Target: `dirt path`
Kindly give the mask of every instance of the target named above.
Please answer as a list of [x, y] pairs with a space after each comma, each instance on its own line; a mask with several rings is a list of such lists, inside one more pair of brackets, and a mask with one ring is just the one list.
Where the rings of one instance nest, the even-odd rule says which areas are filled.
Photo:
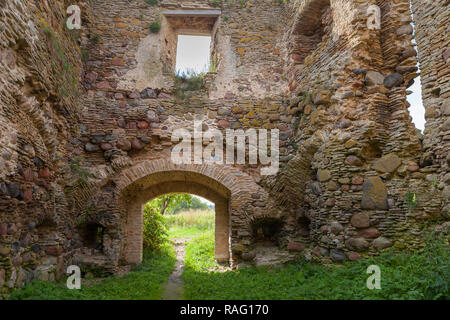
[[183, 271], [184, 260], [185, 254], [185, 243], [191, 239], [188, 238], [177, 238], [173, 239], [176, 255], [177, 261], [175, 265], [175, 269], [169, 278], [164, 288], [162, 295], [162, 300], [184, 300], [184, 291], [183, 280], [181, 279], [181, 275]]

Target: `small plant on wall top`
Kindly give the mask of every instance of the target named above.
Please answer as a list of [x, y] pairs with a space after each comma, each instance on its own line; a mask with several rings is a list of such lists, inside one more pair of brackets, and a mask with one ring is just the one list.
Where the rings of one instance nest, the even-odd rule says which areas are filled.
[[151, 5], [155, 5], [158, 4], [159, 0], [146, 0], [146, 3]]
[[187, 70], [187, 71], [175, 73], [175, 95], [177, 99], [184, 100], [188, 100], [198, 92], [204, 89], [204, 73], [200, 73], [193, 70]]
[[157, 33], [159, 32], [161, 28], [161, 24], [158, 22], [153, 22], [150, 26], [150, 31], [153, 33]]

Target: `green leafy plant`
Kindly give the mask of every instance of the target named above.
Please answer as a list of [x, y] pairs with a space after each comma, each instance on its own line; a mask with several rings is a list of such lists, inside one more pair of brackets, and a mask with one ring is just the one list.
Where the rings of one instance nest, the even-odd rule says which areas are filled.
[[150, 31], [153, 33], [157, 33], [159, 32], [161, 28], [161, 24], [158, 22], [155, 22], [151, 23], [150, 27]]
[[189, 194], [186, 196], [189, 196], [190, 200], [188, 201], [184, 201], [180, 202], [176, 205], [171, 213], [176, 214], [179, 212], [189, 210], [209, 210], [213, 207], [207, 206], [209, 205], [204, 202], [203, 202], [197, 197], [196, 197]]
[[410, 212], [413, 211], [417, 207], [418, 201], [416, 193], [415, 193], [408, 191], [405, 195], [405, 202]]
[[188, 243], [186, 246], [186, 257], [185, 261], [186, 269], [192, 268], [198, 271], [202, 272], [206, 272], [210, 269], [217, 267], [218, 265], [214, 257], [215, 246], [214, 237], [214, 230], [210, 229], [198, 235], [190, 241]]
[[148, 204], [146, 204], [144, 208], [143, 221], [143, 241], [144, 247], [153, 250], [160, 250], [168, 241], [168, 235], [166, 226], [166, 222], [164, 216], [154, 207]]
[[159, 0], [146, 0], [146, 3], [151, 5], [155, 5], [158, 4]]
[[174, 194], [170, 194], [159, 196], [146, 204], [153, 209], [158, 211], [162, 215], [167, 214], [165, 213], [171, 214], [182, 209], [188, 209], [191, 205], [194, 198], [192, 195], [188, 194], [176, 193], [172, 193]]

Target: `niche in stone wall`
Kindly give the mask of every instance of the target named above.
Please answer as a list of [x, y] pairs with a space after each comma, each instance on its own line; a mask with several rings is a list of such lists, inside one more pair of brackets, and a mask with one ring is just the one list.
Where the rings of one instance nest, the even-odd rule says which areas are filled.
[[381, 144], [379, 141], [375, 140], [369, 140], [368, 142], [363, 144], [361, 149], [360, 156], [366, 160], [370, 161], [374, 159], [379, 158], [382, 156], [382, 151]]
[[36, 227], [38, 239], [38, 244], [41, 251], [46, 252], [53, 255], [58, 255], [59, 238], [58, 234], [57, 225], [51, 218], [45, 218], [40, 222], [38, 223]]
[[[298, 208], [296, 211], [295, 216], [297, 224], [297, 234], [304, 237], [309, 237], [310, 233], [311, 224], [311, 220], [306, 216], [306, 210], [303, 208]], [[315, 177], [310, 178], [314, 180]]]
[[297, 222], [299, 229], [298, 227], [297, 233], [302, 236], [307, 237], [309, 236], [310, 232], [310, 226], [311, 222], [309, 218], [305, 217], [299, 217], [298, 219], [297, 217]]
[[45, 218], [44, 220], [37, 225], [37, 232], [39, 237], [39, 241], [41, 245], [45, 245], [47, 244], [52, 245], [57, 239], [57, 226], [55, 222], [49, 218]]
[[268, 246], [279, 246], [280, 234], [283, 224], [281, 220], [276, 218], [265, 217], [253, 221], [252, 226], [252, 231], [253, 241], [255, 245]]
[[293, 39], [288, 47], [292, 60], [294, 64], [303, 64], [305, 60], [312, 52], [318, 48], [319, 44], [331, 34], [332, 24], [332, 12], [330, 6], [330, 0], [315, 0], [306, 5], [295, 25], [292, 33]]
[[102, 252], [103, 250], [103, 238], [105, 231], [104, 227], [101, 224], [93, 222], [88, 222], [80, 225], [78, 228], [81, 240], [84, 247], [97, 250], [97, 251]]

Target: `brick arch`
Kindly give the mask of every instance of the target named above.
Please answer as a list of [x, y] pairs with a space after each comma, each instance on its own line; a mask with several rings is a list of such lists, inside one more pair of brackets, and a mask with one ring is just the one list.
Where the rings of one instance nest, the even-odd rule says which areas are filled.
[[160, 173], [163, 177], [165, 172], [173, 172], [173, 176], [177, 172], [182, 172], [177, 176], [168, 180], [180, 179], [184, 174], [187, 179], [194, 179], [199, 180], [204, 177], [209, 178], [209, 182], [212, 189], [216, 189], [219, 193], [224, 194], [228, 190], [230, 198], [240, 199], [245, 196], [245, 191], [252, 192], [260, 188], [255, 182], [254, 179], [247, 174], [231, 166], [224, 166], [201, 164], [178, 165], [162, 159], [150, 160], [141, 162], [125, 170], [114, 180], [116, 184], [117, 191], [123, 195], [125, 195], [140, 188], [144, 188], [151, 180], [146, 180], [149, 176]]
[[119, 206], [123, 211], [126, 218], [125, 227], [125, 242], [121, 252], [122, 259], [129, 263], [139, 263], [142, 259], [142, 215], [143, 205], [150, 200], [161, 195], [171, 193], [189, 193], [201, 196], [215, 203], [216, 207], [215, 231], [216, 245], [215, 257], [219, 261], [229, 261], [231, 257], [231, 248], [236, 239], [237, 235], [247, 228], [249, 219], [247, 210], [255, 194], [264, 194], [262, 188], [248, 175], [230, 166], [194, 165], [177, 165], [165, 160], [154, 160], [152, 161], [144, 161], [124, 171], [115, 179], [116, 187], [119, 197]]

